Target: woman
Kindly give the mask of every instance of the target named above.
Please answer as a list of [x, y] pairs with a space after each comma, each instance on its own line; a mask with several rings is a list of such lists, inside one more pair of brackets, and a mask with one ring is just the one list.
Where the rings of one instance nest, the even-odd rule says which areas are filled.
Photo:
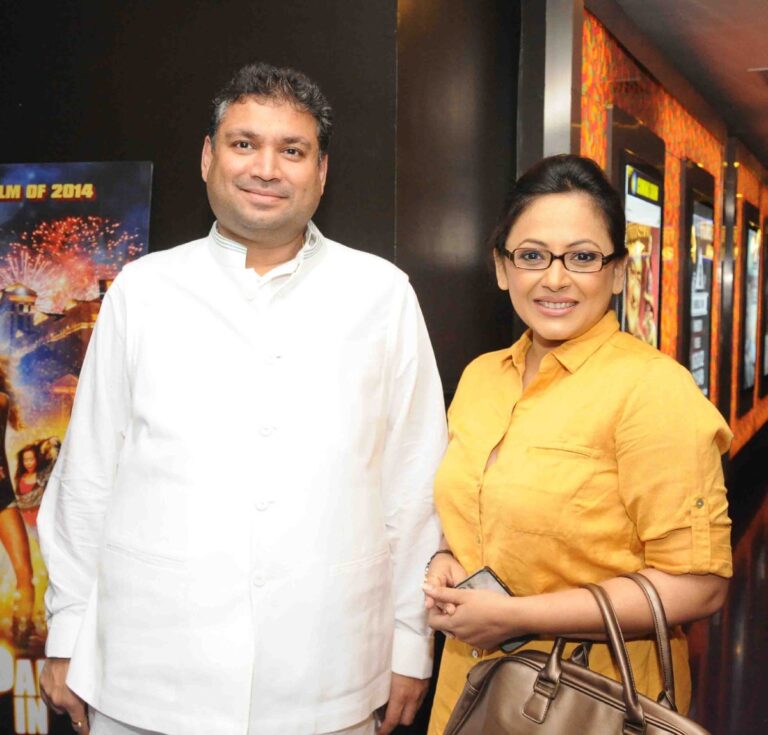
[[16, 486], [17, 504], [24, 520], [28, 525], [35, 527], [37, 523], [37, 517], [45, 486], [42, 458], [37, 444], [31, 444], [22, 448], [17, 455], [17, 464], [15, 476]]
[[14, 399], [9, 377], [8, 360], [0, 357], [0, 539], [8, 555], [14, 570], [16, 579], [16, 598], [13, 615], [13, 633], [15, 642], [21, 647], [25, 646], [34, 630], [32, 618], [34, 599], [33, 572], [27, 533], [22, 517], [16, 505], [5, 447], [7, 425], [15, 429], [21, 429], [20, 416]]
[[[486, 657], [500, 655], [497, 646], [507, 639], [527, 635], [538, 636], [528, 647], [550, 650], [554, 635], [601, 639], [602, 619], [590, 593], [579, 585], [598, 581], [610, 594], [625, 632], [639, 690], [655, 698], [662, 688], [651, 638], [652, 620], [640, 588], [620, 574], [639, 571], [653, 581], [663, 599], [671, 627], [678, 700], [681, 711], [687, 711], [691, 695], [686, 643], [679, 624], [712, 614], [722, 605], [731, 573], [730, 530], [720, 459], [732, 437], [726, 424], [681, 365], [620, 330], [610, 302], [623, 289], [626, 259], [624, 214], [620, 198], [595, 162], [566, 154], [541, 161], [516, 183], [508, 211], [493, 235], [496, 277], [529, 330], [512, 348], [483, 355], [467, 366], [449, 412], [450, 444], [436, 478], [435, 498], [444, 531], [443, 551], [432, 558], [425, 588], [430, 625], [447, 634], [429, 733], [441, 734], [471, 667]], [[514, 594], [513, 598], [488, 591], [451, 589], [461, 578], [485, 565], [492, 567]], [[591, 668], [618, 679], [605, 643], [595, 643], [590, 658]]]

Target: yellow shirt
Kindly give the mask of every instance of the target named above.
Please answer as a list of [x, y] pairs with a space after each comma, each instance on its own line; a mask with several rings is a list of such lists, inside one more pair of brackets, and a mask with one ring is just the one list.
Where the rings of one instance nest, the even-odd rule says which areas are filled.
[[[509, 349], [481, 355], [466, 368], [449, 411], [450, 444], [435, 480], [435, 499], [447, 542], [468, 573], [489, 565], [516, 595], [532, 595], [570, 588], [650, 567], [670, 573], [732, 574], [729, 519], [720, 456], [728, 448], [732, 435], [723, 418], [698, 389], [689, 372], [675, 361], [620, 330], [614, 312], [609, 312], [585, 334], [561, 345], [543, 358], [539, 371], [523, 393], [522, 378], [531, 341], [529, 332]], [[475, 650], [457, 640], [446, 641], [429, 731], [431, 735], [442, 734], [451, 710], [463, 688], [468, 670], [482, 658], [500, 653]], [[652, 641], [636, 640], [628, 644], [638, 690], [654, 698], [662, 689]], [[690, 679], [685, 638], [678, 629], [672, 641], [679, 709], [686, 712], [690, 701]], [[590, 668], [618, 679], [605, 644], [593, 645]], [[550, 650], [552, 641], [537, 641], [528, 647]], [[485, 468], [494, 446], [498, 449], [495, 461]]]

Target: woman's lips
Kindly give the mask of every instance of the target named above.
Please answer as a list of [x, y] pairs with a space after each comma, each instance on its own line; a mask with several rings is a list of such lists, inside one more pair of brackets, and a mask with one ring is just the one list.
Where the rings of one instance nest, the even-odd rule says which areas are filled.
[[561, 316], [570, 313], [576, 306], [578, 302], [573, 300], [555, 300], [535, 299], [534, 302], [539, 309], [539, 310], [548, 315], [555, 316]]

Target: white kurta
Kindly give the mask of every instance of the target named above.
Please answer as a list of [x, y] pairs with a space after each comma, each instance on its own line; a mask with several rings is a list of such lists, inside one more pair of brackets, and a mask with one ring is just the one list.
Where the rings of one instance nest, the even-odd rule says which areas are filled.
[[420, 310], [406, 276], [386, 261], [327, 240], [310, 223], [307, 241], [298, 259], [268, 285], [242, 277], [244, 255], [206, 238], [145, 257], [125, 267], [107, 293], [82, 371], [70, 426], [40, 512], [39, 530], [50, 577], [48, 656], [71, 657], [69, 685], [95, 708], [118, 721], [174, 735], [294, 735], [338, 730], [363, 720], [387, 699], [391, 671], [423, 678], [431, 673], [431, 648], [420, 587], [425, 561], [438, 545], [439, 530], [432, 504], [432, 477], [446, 442], [441, 386]]

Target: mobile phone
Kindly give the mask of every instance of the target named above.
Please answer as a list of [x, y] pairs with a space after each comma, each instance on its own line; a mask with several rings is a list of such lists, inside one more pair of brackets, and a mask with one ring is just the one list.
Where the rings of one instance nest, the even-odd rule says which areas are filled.
[[513, 594], [500, 578], [496, 575], [490, 567], [485, 566], [455, 585], [455, 588], [488, 590], [497, 592], [512, 596]]
[[[513, 594], [507, 586], [493, 571], [490, 567], [485, 566], [457, 584], [455, 588], [467, 589], [488, 590], [512, 596]], [[530, 635], [510, 639], [502, 643], [499, 647], [504, 653], [512, 653], [526, 643], [533, 639], [536, 636]]]

